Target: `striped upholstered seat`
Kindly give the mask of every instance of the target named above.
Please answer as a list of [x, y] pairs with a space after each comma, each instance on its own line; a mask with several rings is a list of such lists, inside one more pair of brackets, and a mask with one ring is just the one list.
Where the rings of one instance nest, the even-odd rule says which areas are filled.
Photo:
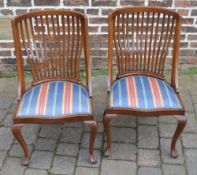
[[17, 116], [34, 116], [55, 117], [76, 114], [87, 114], [91, 113], [90, 101], [88, 91], [82, 86], [78, 84], [66, 81], [50, 81], [52, 82], [48, 82], [40, 84], [34, 87], [25, 93], [21, 101], [18, 109]]
[[121, 79], [116, 81], [112, 86], [111, 88], [110, 99], [110, 107], [123, 108], [131, 108], [139, 110], [149, 110], [171, 108], [177, 109], [182, 108], [181, 104], [175, 92], [170, 86], [170, 85], [163, 81], [157, 78], [137, 75], [138, 76], [133, 76], [125, 77]]

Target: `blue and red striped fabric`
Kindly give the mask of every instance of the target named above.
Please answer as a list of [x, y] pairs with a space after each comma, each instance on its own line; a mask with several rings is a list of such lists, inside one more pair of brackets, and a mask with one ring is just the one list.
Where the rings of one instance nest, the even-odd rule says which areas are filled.
[[130, 108], [142, 110], [150, 110], [166, 108], [178, 108], [178, 109], [182, 108], [182, 106], [175, 92], [171, 86], [164, 81], [160, 79], [152, 77], [147, 76], [135, 75], [137, 76], [133, 76], [125, 77], [123, 78], [118, 80], [112, 85], [110, 95], [110, 107], [126, 108]]
[[21, 99], [17, 114], [17, 116], [39, 116], [54, 117], [75, 114], [87, 114], [91, 113], [90, 100], [88, 92], [84, 87], [78, 84], [72, 82], [64, 81], [50, 81], [52, 82], [48, 82], [40, 84], [34, 87], [25, 93], [22, 99]]

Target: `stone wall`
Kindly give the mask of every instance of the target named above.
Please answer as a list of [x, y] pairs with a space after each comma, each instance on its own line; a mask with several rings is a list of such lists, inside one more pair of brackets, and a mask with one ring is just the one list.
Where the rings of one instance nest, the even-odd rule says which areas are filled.
[[[107, 16], [109, 12], [113, 9], [123, 6], [129, 6], [127, 5], [136, 6], [157, 6], [172, 9], [178, 12], [183, 18], [182, 31], [181, 38], [180, 59], [180, 63], [181, 67], [195, 66], [193, 65], [197, 63], [197, 0], [0, 0], [0, 71], [7, 70], [15, 68], [15, 63], [16, 63], [10, 22], [12, 17], [23, 13], [35, 10], [52, 9], [63, 9], [76, 10], [81, 12], [87, 15], [89, 19], [90, 48], [92, 65], [93, 69], [104, 68], [107, 66]], [[169, 58], [171, 53], [169, 52]]]

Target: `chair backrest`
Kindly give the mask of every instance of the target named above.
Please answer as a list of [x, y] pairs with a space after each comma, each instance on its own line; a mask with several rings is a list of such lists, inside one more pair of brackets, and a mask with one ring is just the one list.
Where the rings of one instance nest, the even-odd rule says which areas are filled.
[[123, 76], [126, 74], [134, 73], [150, 74], [164, 79], [164, 66], [166, 58], [169, 48], [173, 40], [173, 59], [175, 60], [173, 64], [173, 69], [176, 67], [177, 63], [179, 48], [180, 21], [180, 17], [177, 13], [170, 10], [160, 8], [148, 7], [128, 7], [115, 10], [109, 15], [109, 40], [108, 44], [109, 58], [109, 71], [112, 72], [113, 70], [113, 52], [115, 47], [115, 53], [116, 53], [118, 69], [118, 76]]
[[80, 59], [82, 50], [84, 49], [85, 65], [86, 73], [90, 73], [89, 56], [88, 39], [87, 32], [87, 21], [86, 16], [82, 14], [74, 11], [54, 10], [48, 10], [46, 11], [36, 11], [24, 14], [13, 19], [12, 23], [13, 33], [15, 44], [18, 67], [19, 73], [24, 70], [22, 63], [22, 50], [24, 46], [27, 59], [32, 71], [33, 83], [37, 83], [45, 80], [60, 79], [68, 79], [80, 82]]

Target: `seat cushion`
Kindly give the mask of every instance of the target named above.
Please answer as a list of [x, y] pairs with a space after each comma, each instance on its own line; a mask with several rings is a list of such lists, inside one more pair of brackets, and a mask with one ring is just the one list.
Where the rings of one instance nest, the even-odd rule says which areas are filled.
[[91, 113], [90, 100], [88, 91], [82, 86], [78, 84], [72, 82], [64, 81], [50, 81], [52, 82], [48, 82], [40, 84], [32, 88], [24, 94], [20, 102], [17, 114], [17, 116], [44, 116], [48, 117], [52, 116], [52, 117], [69, 115], [76, 114], [87, 114]]
[[110, 95], [110, 107], [123, 108], [131, 108], [139, 110], [152, 110], [156, 109], [175, 108], [182, 108], [182, 106], [175, 92], [171, 86], [167, 83], [164, 81], [160, 79], [148, 76], [145, 76], [137, 75], [135, 76], [129, 76], [118, 80], [112, 85]]

